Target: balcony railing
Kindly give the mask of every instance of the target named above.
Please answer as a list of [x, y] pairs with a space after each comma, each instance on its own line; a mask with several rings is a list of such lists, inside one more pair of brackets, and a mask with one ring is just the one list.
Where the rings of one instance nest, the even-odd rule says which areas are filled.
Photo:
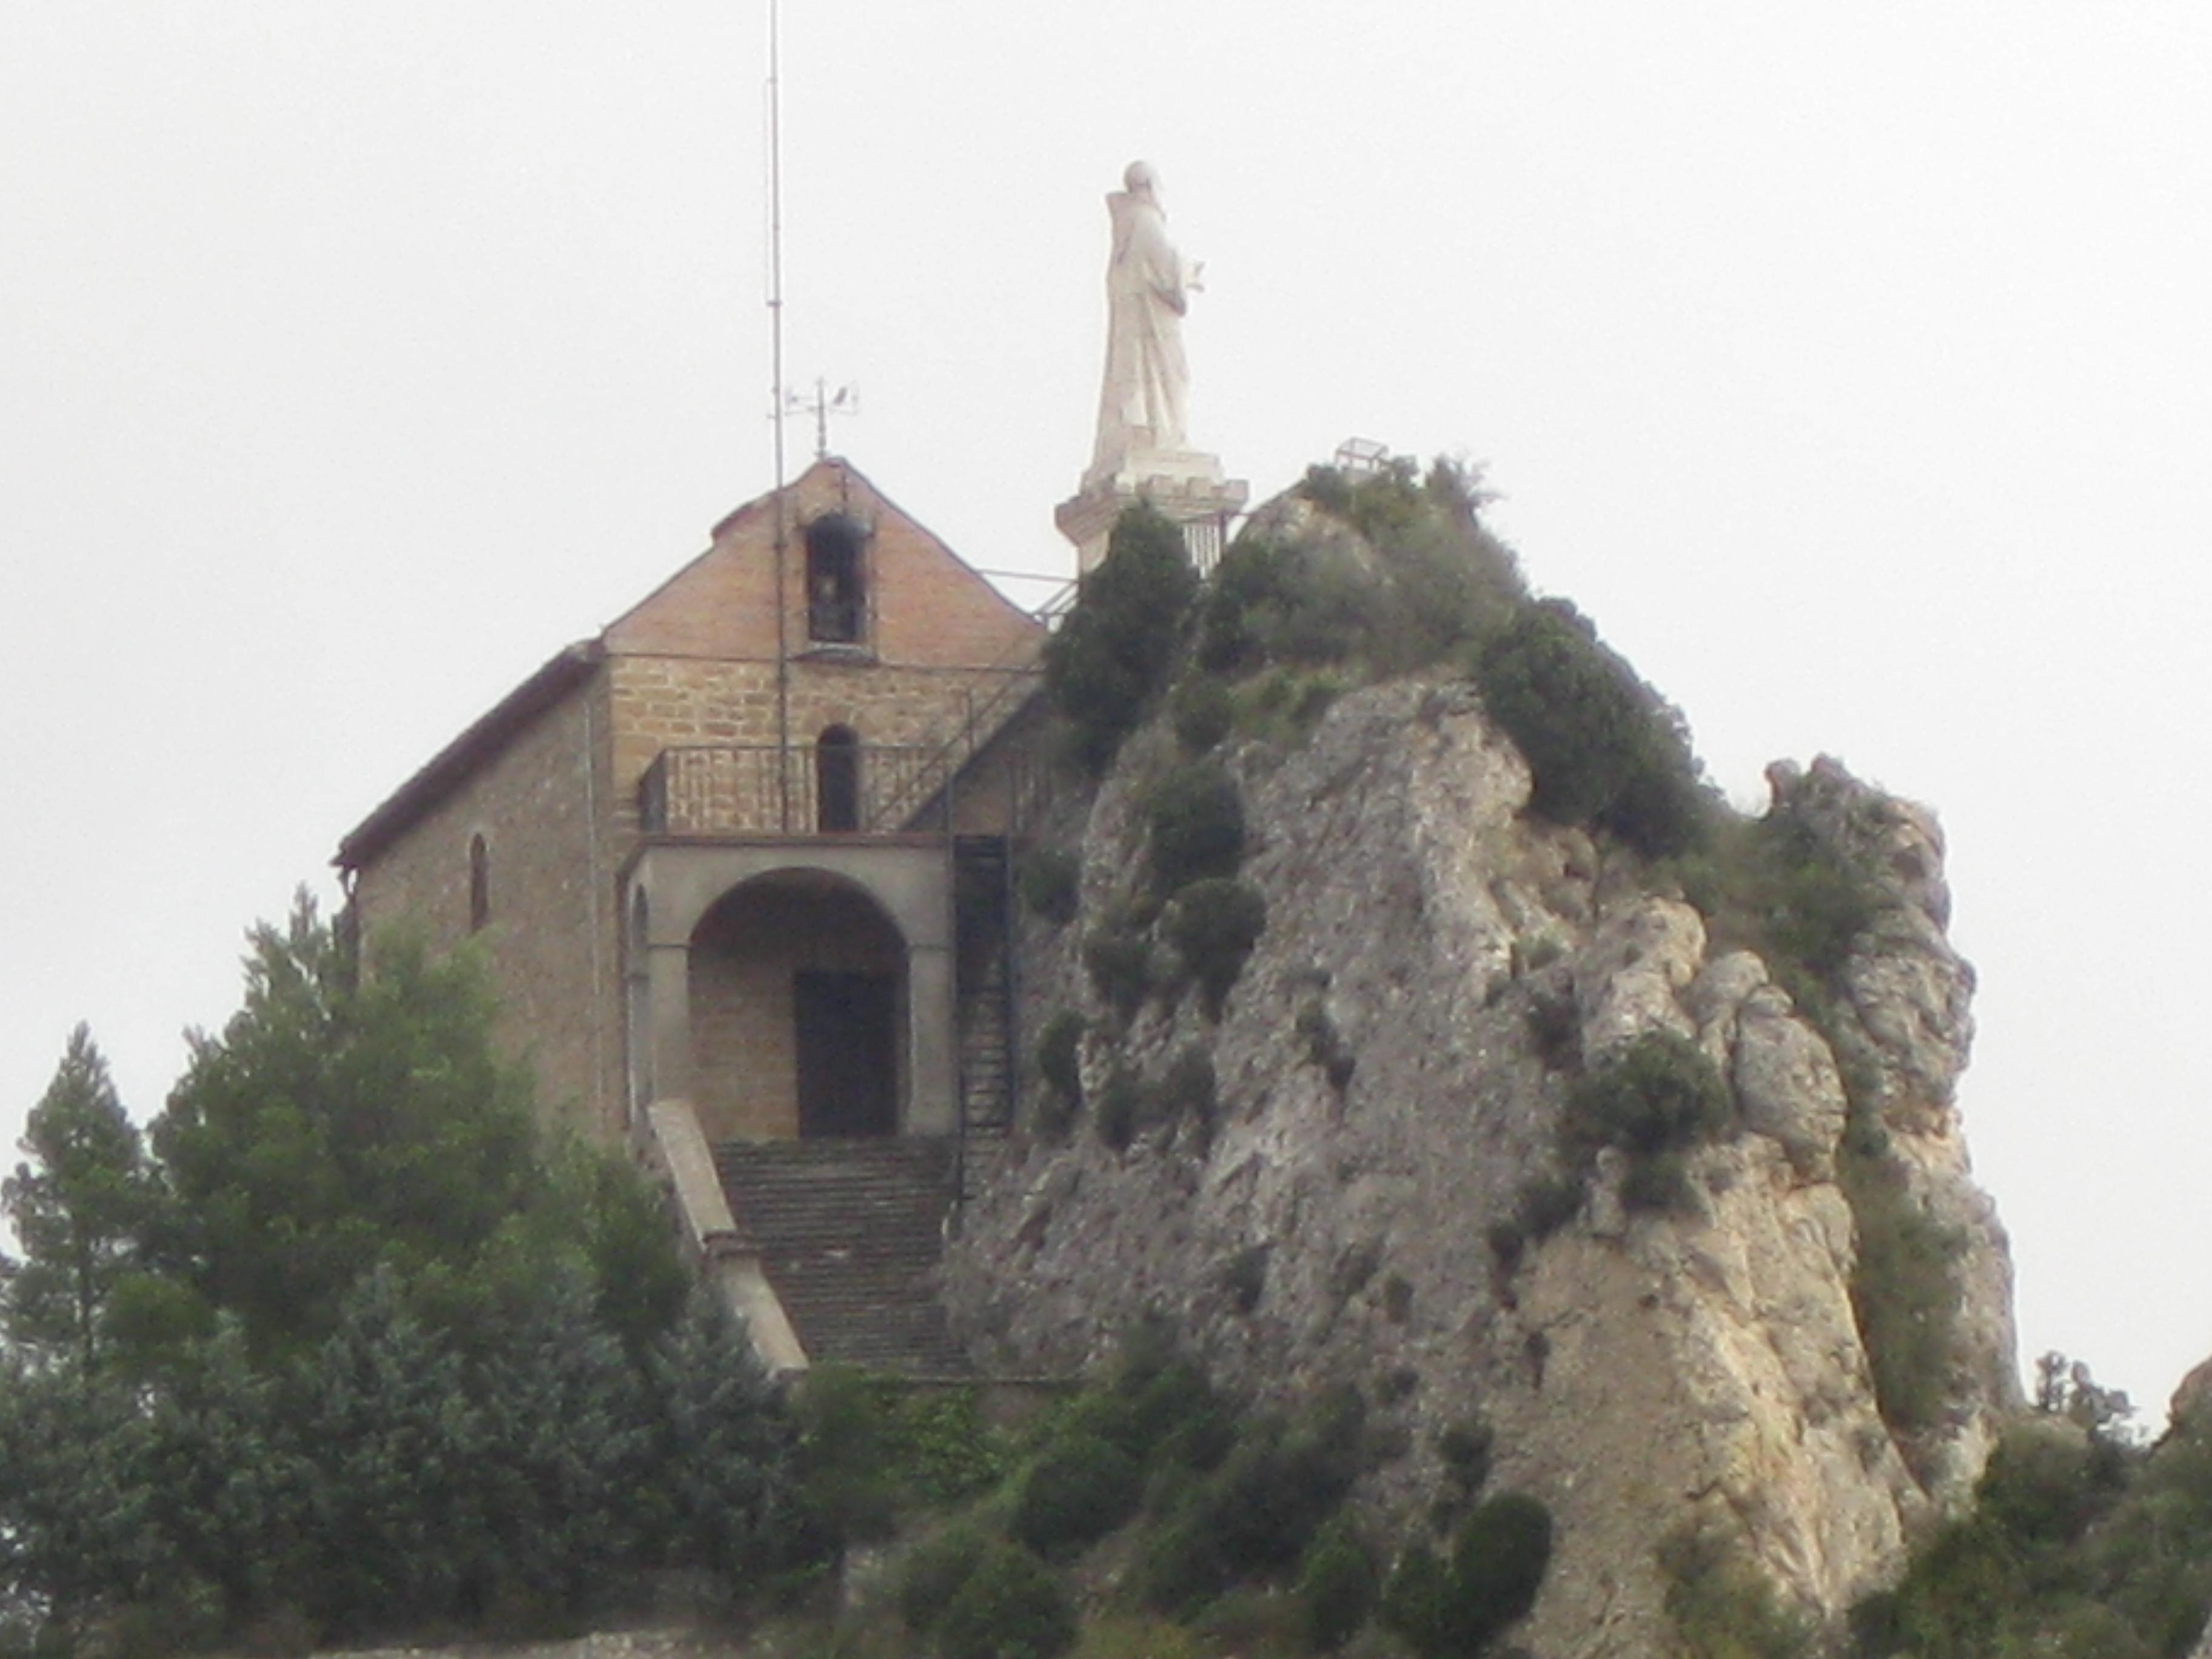
[[[859, 745], [843, 750], [799, 745], [695, 745], [663, 750], [639, 781], [638, 805], [641, 828], [648, 835], [697, 836], [950, 831], [952, 779], [1038, 685], [1038, 638], [1028, 635], [982, 671], [988, 689], [969, 689], [954, 726], [919, 745]], [[1049, 770], [1015, 757], [1009, 763], [1011, 827], [1017, 828], [1040, 807]], [[1048, 633], [1056, 628], [1077, 598], [1077, 585], [1069, 582], [1030, 614]]]
[[933, 827], [903, 822], [915, 806], [941, 793], [941, 779], [933, 784], [926, 775], [944, 767], [942, 749], [933, 745], [858, 745], [844, 750], [768, 744], [682, 746], [663, 750], [640, 779], [639, 824], [647, 834], [679, 836], [873, 833]]

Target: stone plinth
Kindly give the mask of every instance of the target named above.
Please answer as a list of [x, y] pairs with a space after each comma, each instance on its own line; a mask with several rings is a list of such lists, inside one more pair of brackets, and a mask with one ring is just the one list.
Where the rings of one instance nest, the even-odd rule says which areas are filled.
[[1224, 547], [1229, 520], [1241, 511], [1249, 495], [1246, 481], [1225, 478], [1218, 458], [1198, 451], [1143, 452], [1127, 457], [1115, 469], [1087, 474], [1079, 491], [1055, 508], [1055, 524], [1079, 550], [1079, 573], [1086, 574], [1103, 559], [1109, 532], [1121, 513], [1140, 500], [1148, 501], [1182, 528], [1190, 555], [1201, 574], [1210, 570]]

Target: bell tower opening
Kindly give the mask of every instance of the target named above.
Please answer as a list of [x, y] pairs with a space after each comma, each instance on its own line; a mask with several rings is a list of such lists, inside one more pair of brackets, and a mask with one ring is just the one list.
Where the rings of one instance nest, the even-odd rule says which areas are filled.
[[866, 532], [860, 522], [847, 514], [832, 512], [814, 520], [805, 527], [808, 640], [814, 644], [860, 644], [865, 641], [866, 614], [865, 560]]

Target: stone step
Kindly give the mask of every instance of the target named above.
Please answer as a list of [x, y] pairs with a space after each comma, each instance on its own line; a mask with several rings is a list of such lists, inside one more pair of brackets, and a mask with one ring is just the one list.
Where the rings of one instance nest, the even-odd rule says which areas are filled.
[[752, 1243], [810, 1358], [908, 1375], [965, 1375], [966, 1360], [950, 1339], [930, 1279], [941, 1254], [944, 1224], [952, 1199], [956, 1149], [945, 1139], [726, 1143], [715, 1149], [717, 1164], [740, 1233]]

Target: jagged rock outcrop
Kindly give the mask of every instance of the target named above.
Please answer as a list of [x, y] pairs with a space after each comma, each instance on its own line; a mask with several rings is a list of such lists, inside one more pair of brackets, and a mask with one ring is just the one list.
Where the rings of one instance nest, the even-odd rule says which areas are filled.
[[[1262, 1398], [1291, 1399], [1328, 1381], [1359, 1383], [1403, 1454], [1379, 1466], [1359, 1495], [1380, 1525], [1409, 1536], [1437, 1487], [1437, 1431], [1479, 1416], [1497, 1431], [1492, 1489], [1524, 1488], [1552, 1508], [1559, 1547], [1525, 1641], [1551, 1659], [1643, 1659], [1666, 1648], [1657, 1543], [1686, 1525], [1716, 1528], [1805, 1610], [1829, 1618], [1896, 1571], [1910, 1528], [1968, 1490], [2015, 1385], [2006, 1246], [1989, 1202], [1971, 1182], [1951, 1091], [1968, 1054], [1971, 972], [1947, 945], [1941, 835], [1926, 812], [1868, 789], [1830, 762], [1773, 775], [1778, 801], [1878, 868], [1887, 903], [1842, 973], [1831, 1045], [1753, 953], [1709, 949], [1704, 920], [1631, 854], [1526, 815], [1529, 773], [1467, 684], [1397, 681], [1344, 696], [1300, 748], [1231, 747], [1250, 833], [1243, 876], [1266, 894], [1268, 923], [1216, 1027], [1189, 995], [1119, 1024], [1084, 976], [1080, 935], [1129, 896], [1143, 870], [1143, 782], [1170, 759], [1165, 733], [1140, 733], [1086, 809], [1080, 921], [1027, 924], [1023, 976], [1029, 1030], [1064, 1006], [1090, 1018], [1082, 1070], [1092, 1100], [1117, 1066], [1156, 1082], [1194, 1048], [1210, 1055], [1218, 1101], [1210, 1139], [1194, 1116], [1146, 1128], [1118, 1153], [1081, 1122], [1066, 1140], [1029, 1140], [969, 1208], [942, 1274], [956, 1326], [986, 1366], [1033, 1372], [1091, 1363], [1141, 1314], [1171, 1318], [1225, 1380]], [[1656, 1029], [1698, 1043], [1730, 1085], [1742, 1132], [1694, 1158], [1688, 1211], [1652, 1214], [1621, 1202], [1621, 1154], [1607, 1152], [1564, 1226], [1505, 1249], [1524, 1189], [1557, 1170], [1558, 1128], [1573, 1073]], [[1848, 1074], [1881, 1122], [1911, 1200], [1960, 1241], [1960, 1332], [1932, 1427], [1899, 1437], [1879, 1413], [1850, 1289], [1857, 1234], [1837, 1170]]]

